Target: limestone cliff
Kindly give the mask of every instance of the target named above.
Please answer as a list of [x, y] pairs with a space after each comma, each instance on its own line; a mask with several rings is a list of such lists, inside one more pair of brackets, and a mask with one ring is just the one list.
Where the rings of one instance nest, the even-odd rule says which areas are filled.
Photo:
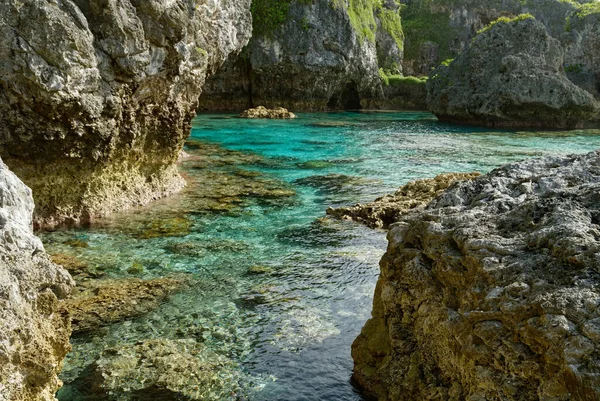
[[369, 100], [383, 98], [379, 68], [391, 74], [401, 73], [403, 40], [399, 12], [399, 3], [394, 0], [387, 0], [383, 2], [344, 0], [317, 0], [313, 1], [297, 0], [277, 2], [262, 0], [253, 4], [254, 32], [251, 42], [240, 57], [232, 56], [219, 73], [208, 81], [199, 107], [209, 110], [240, 110], [259, 105], [270, 107], [282, 106], [294, 110], [358, 109], [369, 105]]
[[410, 215], [392, 227], [388, 235], [389, 247], [381, 263], [381, 273], [376, 290], [372, 316], [353, 345], [352, 353], [355, 361], [354, 379], [370, 393], [382, 400], [591, 400], [600, 398], [600, 362], [598, 352], [600, 341], [599, 278], [600, 232], [598, 206], [600, 187], [600, 152], [584, 155], [534, 159], [505, 166], [477, 179], [456, 184], [428, 205], [426, 209]]
[[557, 39], [551, 37], [544, 26], [529, 15], [524, 15], [513, 20], [506, 19], [494, 24], [476, 37], [465, 51], [448, 65], [443, 65], [433, 70], [427, 84], [427, 102], [430, 109], [439, 119], [481, 125], [498, 126], [577, 127], [596, 118], [600, 109], [599, 105], [592, 95], [569, 80], [564, 71], [564, 51]]
[[92, 0], [30, 1], [6, 0], [0, 6], [0, 154], [17, 175], [32, 189], [36, 203], [35, 222], [37, 226], [85, 222], [114, 210], [141, 204], [179, 190], [184, 184], [174, 166], [189, 130], [201, 89], [207, 75], [215, 71], [230, 53], [238, 51], [247, 43], [251, 32], [250, 0], [181, 0], [166, 2], [155, 0]]
[[32, 232], [32, 214], [34, 205], [30, 190], [0, 161], [0, 399], [4, 401], [23, 401], [54, 400], [54, 394], [61, 384], [57, 374], [61, 368], [63, 359], [70, 349], [69, 337], [71, 332], [69, 318], [59, 313], [58, 300], [68, 294], [73, 283], [68, 273], [50, 261], [41, 242]]

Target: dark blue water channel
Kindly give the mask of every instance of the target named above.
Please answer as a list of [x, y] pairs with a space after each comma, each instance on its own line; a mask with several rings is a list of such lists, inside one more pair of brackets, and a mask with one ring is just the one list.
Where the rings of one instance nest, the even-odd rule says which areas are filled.
[[[385, 233], [348, 222], [340, 222], [324, 219], [326, 207], [367, 201], [395, 190], [412, 179], [430, 177], [443, 172], [488, 171], [504, 163], [536, 156], [587, 152], [600, 147], [600, 130], [557, 132], [492, 130], [443, 124], [427, 113], [336, 113], [328, 114], [302, 114], [294, 121], [241, 120], [231, 115], [200, 115], [193, 121], [193, 131], [186, 150], [191, 156], [180, 167], [189, 184], [182, 193], [151, 205], [114, 216], [90, 228], [55, 231], [41, 235], [48, 251], [76, 256], [109, 278], [155, 278], [181, 274], [193, 282], [148, 314], [108, 326], [92, 334], [73, 337], [73, 350], [66, 362], [63, 377], [68, 386], [103, 349], [151, 338], [170, 339], [192, 338], [234, 362], [230, 372], [223, 372], [224, 380], [234, 380], [239, 386], [236, 395], [223, 395], [222, 399], [279, 400], [361, 400], [349, 382], [352, 366], [349, 347], [370, 314], [373, 290], [378, 273], [378, 262], [386, 248]], [[65, 390], [60, 399], [85, 399]]]

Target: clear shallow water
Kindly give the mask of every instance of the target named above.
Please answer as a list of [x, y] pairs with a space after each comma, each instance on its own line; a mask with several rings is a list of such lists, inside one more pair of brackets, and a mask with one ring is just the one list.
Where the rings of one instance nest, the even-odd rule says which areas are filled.
[[[451, 171], [488, 171], [502, 164], [532, 156], [586, 152], [600, 147], [600, 131], [594, 130], [551, 133], [498, 131], [442, 124], [426, 113], [336, 113], [332, 114], [303, 114], [295, 121], [257, 121], [236, 119], [229, 115], [199, 115], [195, 120], [188, 152], [193, 156], [181, 166], [190, 183], [183, 193], [144, 208], [116, 215], [91, 229], [65, 230], [41, 234], [49, 253], [73, 254], [110, 278], [140, 277], [149, 279], [177, 274], [186, 276], [191, 283], [151, 313], [101, 329], [93, 334], [73, 337], [74, 350], [67, 359], [62, 379], [67, 383], [59, 399], [86, 399], [67, 384], [82, 373], [102, 349], [149, 338], [194, 339], [239, 364], [237, 370], [229, 374], [245, 388], [235, 397], [228, 395], [222, 399], [281, 400], [361, 400], [349, 382], [352, 366], [349, 347], [370, 313], [372, 295], [378, 272], [378, 262], [386, 247], [385, 234], [351, 223], [322, 219], [326, 207], [371, 200], [409, 181]], [[73, 238], [84, 242], [88, 247], [76, 247]]]

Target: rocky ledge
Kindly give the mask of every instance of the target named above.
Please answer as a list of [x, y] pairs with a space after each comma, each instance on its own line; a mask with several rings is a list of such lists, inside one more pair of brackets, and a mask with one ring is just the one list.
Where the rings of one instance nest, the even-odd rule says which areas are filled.
[[150, 1], [128, 0], [85, 1], [7, 0], [0, 5], [0, 153], [7, 164], [32, 189], [36, 204], [34, 223], [38, 226], [86, 222], [115, 210], [145, 203], [179, 190], [185, 185], [175, 166], [190, 126], [206, 76], [214, 72], [226, 58], [246, 44], [251, 34], [250, 0], [230, 1]]
[[600, 290], [600, 210], [600, 151], [584, 155], [534, 159], [505, 166], [479, 178], [460, 182], [438, 197], [422, 211], [411, 214], [390, 228], [389, 247], [381, 263], [381, 273], [376, 289], [372, 316], [353, 345], [352, 354], [355, 361], [354, 379], [368, 392], [383, 400], [443, 399], [448, 400], [588, 400], [600, 398]]
[[258, 106], [258, 107], [245, 110], [238, 116], [242, 118], [255, 119], [294, 119], [298, 117], [295, 114], [289, 111], [285, 108], [279, 107], [272, 109], [268, 109], [263, 106]]
[[0, 160], [0, 399], [20, 401], [54, 400], [54, 394], [61, 384], [57, 376], [62, 366], [62, 360], [70, 349], [69, 337], [71, 332], [69, 317], [59, 312], [59, 299], [67, 296], [73, 283], [68, 273], [50, 261], [41, 242], [32, 232], [32, 213], [35, 206], [30, 191]]
[[401, 187], [393, 194], [386, 195], [366, 204], [357, 204], [353, 206], [334, 208], [327, 208], [326, 214], [342, 220], [352, 220], [366, 225], [372, 228], [382, 228], [387, 229], [392, 223], [396, 222], [403, 216], [411, 212], [421, 210], [436, 197], [457, 181], [477, 178], [481, 173], [474, 172], [472, 173], [449, 173], [441, 174], [432, 179], [422, 179], [411, 182]]
[[564, 70], [565, 56], [558, 40], [551, 37], [542, 23], [524, 14], [512, 20], [500, 20], [476, 36], [468, 48], [453, 61], [437, 68], [431, 73], [427, 85], [427, 101], [430, 110], [441, 120], [489, 126], [517, 126], [565, 128], [578, 127], [597, 118], [600, 108], [598, 103], [590, 93], [572, 83], [567, 77]]

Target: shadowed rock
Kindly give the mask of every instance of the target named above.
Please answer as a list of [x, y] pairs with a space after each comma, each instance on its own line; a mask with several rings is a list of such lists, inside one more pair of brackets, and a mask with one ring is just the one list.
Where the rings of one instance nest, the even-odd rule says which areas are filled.
[[465, 51], [448, 65], [443, 65], [433, 70], [427, 83], [428, 108], [441, 120], [489, 126], [517, 126], [566, 128], [579, 126], [597, 117], [600, 107], [592, 95], [569, 80], [563, 70], [564, 52], [559, 41], [549, 36], [544, 25], [532, 18], [518, 19], [512, 21], [496, 23], [486, 31], [479, 34]]

